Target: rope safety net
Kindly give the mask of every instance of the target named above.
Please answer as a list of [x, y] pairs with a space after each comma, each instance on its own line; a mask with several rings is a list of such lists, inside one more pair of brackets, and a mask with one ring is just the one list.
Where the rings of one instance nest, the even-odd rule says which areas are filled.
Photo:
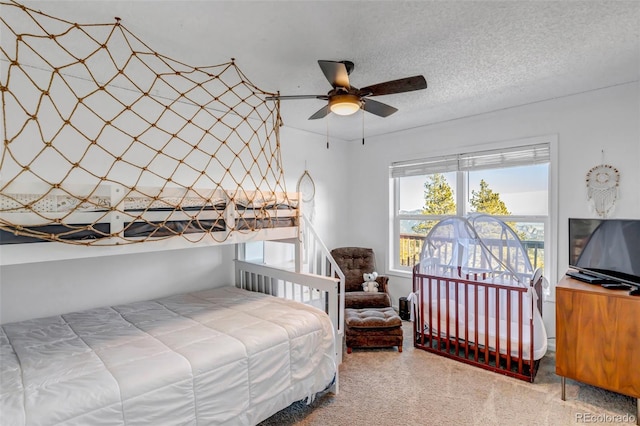
[[233, 232], [246, 232], [273, 225], [278, 211], [295, 208], [298, 201], [287, 196], [280, 155], [279, 132], [280, 118], [278, 102], [264, 102], [265, 93], [249, 82], [233, 60], [216, 66], [192, 67], [154, 51], [122, 25], [119, 18], [108, 24], [76, 24], [26, 7], [16, 2], [0, 2], [0, 92], [2, 99], [3, 146], [0, 161], [0, 230], [16, 235], [83, 245], [116, 245], [179, 236], [195, 242], [209, 237], [221, 243]]

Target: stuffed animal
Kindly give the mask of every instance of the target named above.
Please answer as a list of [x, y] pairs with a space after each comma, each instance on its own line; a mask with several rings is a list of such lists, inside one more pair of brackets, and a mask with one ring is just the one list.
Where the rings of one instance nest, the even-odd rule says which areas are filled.
[[379, 284], [375, 281], [378, 276], [378, 272], [374, 272], [370, 273], [365, 273], [363, 274], [363, 278], [365, 282], [362, 285], [364, 291], [367, 292], [378, 292], [378, 290]]

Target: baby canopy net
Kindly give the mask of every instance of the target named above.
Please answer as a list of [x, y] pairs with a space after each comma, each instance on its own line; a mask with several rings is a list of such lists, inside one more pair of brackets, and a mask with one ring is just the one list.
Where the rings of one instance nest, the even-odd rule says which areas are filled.
[[515, 285], [527, 286], [534, 272], [526, 251], [517, 235], [509, 225], [497, 218], [484, 214], [473, 214], [465, 217], [456, 216], [443, 219], [434, 226], [425, 238], [420, 257], [420, 269], [421, 273], [453, 274], [464, 276], [471, 274], [481, 274], [488, 278], [500, 279], [511, 282]]

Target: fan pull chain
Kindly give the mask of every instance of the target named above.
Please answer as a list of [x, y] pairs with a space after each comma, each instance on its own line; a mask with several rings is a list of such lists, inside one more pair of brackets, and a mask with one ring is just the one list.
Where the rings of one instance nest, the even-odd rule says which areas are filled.
[[329, 115], [327, 115], [326, 118], [326, 125], [327, 123], [326, 130], [326, 138], [327, 136], [326, 144], [326, 148], [329, 149]]
[[362, 114], [362, 145], [366, 144], [365, 143], [365, 129], [364, 122], [365, 114], [364, 105], [363, 103]]

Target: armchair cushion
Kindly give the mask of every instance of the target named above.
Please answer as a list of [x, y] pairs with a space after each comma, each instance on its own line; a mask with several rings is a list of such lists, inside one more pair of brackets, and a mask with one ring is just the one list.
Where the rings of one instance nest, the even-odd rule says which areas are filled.
[[384, 292], [376, 292], [352, 291], [350, 292], [345, 292], [345, 308], [359, 309], [368, 308], [383, 308], [390, 307], [391, 303], [389, 295]]

